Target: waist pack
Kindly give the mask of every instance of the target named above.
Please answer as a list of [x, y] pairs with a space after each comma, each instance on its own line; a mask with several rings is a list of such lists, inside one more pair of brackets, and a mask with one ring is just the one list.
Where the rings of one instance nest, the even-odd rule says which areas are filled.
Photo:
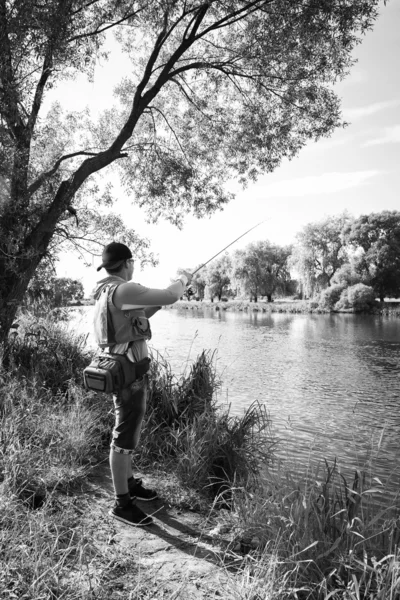
[[113, 393], [125, 388], [148, 372], [150, 367], [150, 358], [145, 358], [136, 363], [131, 362], [125, 355], [107, 354], [102, 354], [92, 360], [89, 366], [84, 369], [83, 373], [85, 388], [99, 392]]

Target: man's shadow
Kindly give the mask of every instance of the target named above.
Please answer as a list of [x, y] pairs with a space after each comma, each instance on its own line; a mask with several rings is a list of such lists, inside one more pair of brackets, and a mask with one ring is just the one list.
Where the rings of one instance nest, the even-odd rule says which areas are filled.
[[[169, 509], [161, 498], [150, 502], [143, 502], [137, 501], [138, 506], [155, 519], [153, 524], [140, 528], [160, 538], [172, 546], [190, 556], [205, 560], [219, 567], [234, 571], [236, 566], [242, 561], [242, 557], [235, 554], [230, 549], [231, 542], [220, 538], [216, 539], [205, 532], [204, 528], [208, 521], [206, 517], [202, 522], [202, 526], [196, 527], [181, 521], [170, 514]], [[104, 465], [91, 478], [95, 484], [99, 483], [102, 497], [106, 491], [112, 498], [114, 493], [111, 476], [108, 465]]]

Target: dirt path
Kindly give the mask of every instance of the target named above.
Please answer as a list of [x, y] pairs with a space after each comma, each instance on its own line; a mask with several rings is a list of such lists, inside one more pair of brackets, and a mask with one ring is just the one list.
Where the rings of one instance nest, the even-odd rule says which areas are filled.
[[[208, 517], [201, 514], [172, 507], [161, 499], [151, 502], [137, 503], [141, 508], [154, 517], [155, 523], [145, 528], [130, 527], [112, 518], [107, 514], [112, 505], [113, 489], [110, 473], [105, 465], [93, 479], [93, 493], [97, 501], [91, 503], [90, 522], [94, 524], [92, 533], [97, 551], [109, 559], [102, 572], [95, 574], [99, 584], [110, 591], [109, 599], [120, 598], [136, 600], [158, 599], [207, 600], [234, 597], [228, 591], [233, 583], [233, 577], [229, 574], [234, 562], [231, 554], [228, 550], [228, 542], [215, 535], [215, 524]], [[153, 484], [147, 477], [145, 481], [149, 487]]]

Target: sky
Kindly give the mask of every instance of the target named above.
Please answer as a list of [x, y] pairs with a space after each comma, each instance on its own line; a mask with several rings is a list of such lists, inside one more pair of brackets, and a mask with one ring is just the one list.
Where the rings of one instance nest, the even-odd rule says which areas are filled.
[[[224, 210], [202, 220], [187, 216], [182, 231], [163, 221], [156, 225], [146, 223], [144, 213], [122, 195], [115, 209], [122, 211], [129, 227], [151, 240], [151, 249], [159, 258], [159, 266], [135, 271], [133, 279], [147, 286], [163, 288], [175, 277], [178, 268], [194, 268], [203, 263], [246, 231], [260, 222], [264, 222], [230, 248], [229, 252], [242, 248], [251, 242], [266, 239], [275, 244], [284, 245], [295, 242], [295, 236], [307, 223], [316, 222], [327, 216], [336, 215], [346, 210], [353, 216], [386, 210], [400, 210], [400, 72], [398, 60], [400, 48], [400, 0], [391, 0], [385, 5], [381, 4], [379, 18], [352, 55], [357, 61], [348, 77], [334, 89], [342, 101], [343, 118], [350, 123], [345, 129], [337, 129], [331, 137], [307, 145], [293, 161], [283, 161], [280, 167], [244, 190], [238, 189], [235, 199], [225, 206]], [[112, 103], [111, 90], [123, 74], [124, 67], [120, 58], [111, 55], [109, 61], [97, 64], [93, 83], [84, 80], [61, 84], [54, 93], [61, 97], [65, 108], [80, 110], [88, 103], [95, 114]], [[57, 268], [57, 276], [81, 279], [87, 296], [100, 276], [95, 267], [102, 261], [96, 258], [91, 268], [85, 267], [77, 257], [63, 254]], [[79, 84], [80, 94], [75, 93]]]

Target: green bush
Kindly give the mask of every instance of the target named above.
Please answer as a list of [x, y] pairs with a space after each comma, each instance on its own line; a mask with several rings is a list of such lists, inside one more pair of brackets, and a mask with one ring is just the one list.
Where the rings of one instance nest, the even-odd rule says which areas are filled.
[[343, 291], [346, 287], [345, 284], [336, 284], [338, 285], [333, 285], [327, 288], [321, 292], [319, 302], [319, 308], [326, 310], [333, 310], [336, 304], [339, 300]]
[[340, 284], [344, 285], [347, 287], [357, 284], [361, 282], [361, 275], [355, 271], [354, 264], [346, 263], [336, 271], [331, 280], [331, 284], [335, 285]]
[[351, 310], [354, 312], [359, 312], [370, 311], [374, 306], [376, 302], [375, 299], [375, 293], [372, 287], [359, 283], [349, 287], [344, 290], [335, 306], [335, 310]]
[[9, 344], [3, 359], [3, 364], [9, 373], [13, 372], [19, 377], [24, 376], [31, 380], [36, 379], [42, 387], [52, 391], [54, 395], [61, 393], [68, 393], [70, 381], [81, 384], [83, 380], [82, 372], [89, 362], [91, 353], [87, 348], [87, 335], [77, 334], [68, 328], [68, 323], [60, 319], [59, 311], [52, 311], [43, 303], [38, 303], [33, 312], [24, 312], [19, 315], [15, 330], [10, 337]]

